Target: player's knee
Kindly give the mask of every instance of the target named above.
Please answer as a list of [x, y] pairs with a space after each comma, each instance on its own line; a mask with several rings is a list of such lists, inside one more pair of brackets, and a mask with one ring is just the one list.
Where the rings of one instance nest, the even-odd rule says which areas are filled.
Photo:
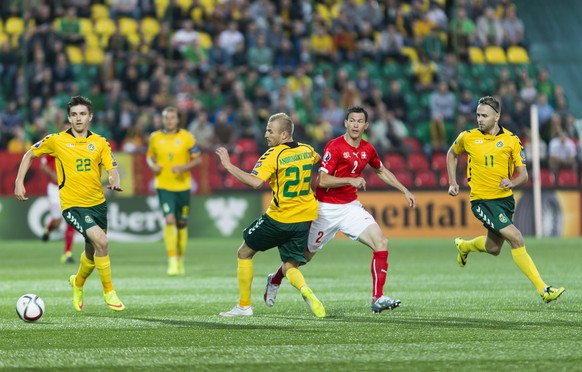
[[182, 229], [186, 227], [187, 226], [187, 222], [185, 221], [178, 221], [177, 223], [177, 227], [178, 229]]
[[387, 251], [388, 249], [388, 239], [382, 236], [381, 238], [376, 240], [374, 243], [373, 250], [376, 251]]

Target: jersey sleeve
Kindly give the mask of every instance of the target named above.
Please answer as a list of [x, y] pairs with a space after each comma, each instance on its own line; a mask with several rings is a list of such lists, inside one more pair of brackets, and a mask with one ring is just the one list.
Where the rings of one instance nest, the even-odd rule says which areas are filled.
[[258, 160], [250, 173], [264, 181], [270, 180], [271, 175], [275, 172], [276, 160], [276, 155], [271, 148], [264, 153]]
[[524, 166], [526, 166], [526, 160], [524, 148], [521, 142], [518, 137], [515, 137], [515, 142], [512, 151], [512, 156], [515, 167]]
[[331, 142], [325, 147], [321, 165], [319, 170], [333, 175], [336, 169], [339, 159], [340, 159], [337, 153], [337, 147], [333, 146], [333, 142]]
[[462, 131], [458, 136], [454, 142], [452, 146], [453, 151], [458, 155], [465, 151], [465, 146], [464, 144], [466, 136], [468, 132], [466, 131]]
[[155, 132], [150, 135], [148, 143], [147, 156], [147, 157], [151, 158], [155, 158], [156, 157], [155, 148], [155, 136], [156, 138]]
[[376, 169], [380, 169], [382, 165], [382, 162], [376, 150], [373, 146], [369, 146], [370, 149], [368, 150], [370, 154], [368, 155], [370, 156], [369, 163], [372, 168]]
[[44, 155], [50, 155], [54, 153], [55, 145], [55, 134], [48, 135], [31, 146], [31, 150], [36, 157], [41, 157]]
[[102, 139], [101, 162], [107, 172], [115, 168], [117, 168], [117, 163], [110, 146], [106, 139], [102, 137]]
[[201, 155], [201, 151], [194, 136], [188, 132], [189, 134], [189, 152], [191, 159], [196, 158]]

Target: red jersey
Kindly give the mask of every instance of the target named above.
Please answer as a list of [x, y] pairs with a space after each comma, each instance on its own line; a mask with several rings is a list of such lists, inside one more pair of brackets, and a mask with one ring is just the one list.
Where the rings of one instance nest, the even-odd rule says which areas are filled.
[[[362, 139], [358, 148], [347, 143], [343, 135], [328, 142], [324, 150], [320, 171], [336, 177], [348, 177], [355, 178], [360, 177], [362, 172], [368, 163], [375, 169], [379, 169], [383, 165], [375, 148], [368, 142]], [[357, 199], [357, 188], [349, 185], [335, 188], [316, 188], [316, 198], [322, 202], [336, 204], [344, 204], [349, 203]]]

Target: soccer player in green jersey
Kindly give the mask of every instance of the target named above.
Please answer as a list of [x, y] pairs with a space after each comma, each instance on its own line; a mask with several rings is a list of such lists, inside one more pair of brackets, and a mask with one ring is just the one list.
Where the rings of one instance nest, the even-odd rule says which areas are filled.
[[101, 182], [101, 166], [107, 171], [109, 184], [107, 188], [114, 191], [121, 191], [119, 174], [117, 170], [117, 164], [106, 139], [92, 132], [88, 128], [93, 116], [91, 101], [84, 97], [74, 95], [67, 104], [68, 119], [71, 129], [47, 136], [35, 144], [23, 156], [15, 183], [15, 195], [18, 200], [24, 201], [28, 200], [24, 183], [25, 178], [34, 158], [46, 155], [54, 157], [56, 161], [57, 178], [62, 214], [67, 223], [75, 228], [85, 239], [85, 248], [80, 259], [80, 266], [76, 275], [70, 275], [69, 282], [73, 289], [73, 306], [78, 311], [83, 311], [83, 287], [87, 278], [96, 268], [102, 283], [104, 299], [109, 308], [116, 311], [124, 310], [125, 306], [118, 297], [111, 280], [111, 265], [108, 253], [107, 224], [107, 205]]
[[185, 275], [184, 258], [188, 237], [187, 222], [189, 211], [191, 180], [191, 169], [201, 164], [200, 150], [193, 135], [189, 132], [179, 127], [178, 110], [174, 107], [166, 107], [162, 113], [163, 129], [153, 132], [150, 137], [147, 154], [147, 163], [155, 176], [155, 184], [161, 208], [165, 218], [164, 240], [168, 257], [168, 267], [167, 274], [171, 276], [180, 275]]
[[513, 223], [512, 219], [515, 207], [512, 189], [526, 182], [528, 178], [523, 147], [518, 137], [498, 124], [500, 116], [500, 102], [493, 97], [487, 96], [479, 100], [476, 112], [478, 128], [462, 132], [448, 151], [447, 156], [447, 167], [450, 186], [448, 192], [453, 197], [459, 194], [459, 186], [456, 179], [456, 172], [458, 156], [465, 151], [468, 155], [467, 176], [470, 189], [471, 208], [476, 218], [480, 220], [487, 229], [487, 235], [479, 236], [471, 240], [455, 239], [455, 244], [458, 251], [457, 259], [460, 266], [465, 267], [469, 252], [485, 252], [495, 256], [499, 254], [505, 240], [510, 244], [514, 261], [531, 282], [546, 303], [555, 300], [566, 290], [562, 287], [558, 288], [547, 285], [541, 278], [535, 265], [526, 250], [523, 236]]
[[322, 318], [326, 316], [324, 307], [307, 285], [298, 267], [307, 262], [304, 254], [308, 239], [310, 222], [317, 218], [318, 205], [311, 187], [312, 169], [321, 159], [311, 146], [293, 141], [294, 124], [289, 116], [283, 113], [277, 113], [269, 118], [266, 129], [265, 137], [270, 148], [259, 158], [250, 174], [233, 165], [225, 148], [221, 147], [216, 150], [222, 164], [229, 173], [245, 184], [258, 189], [268, 180], [273, 193], [273, 198], [267, 211], [243, 231], [244, 240], [238, 251], [238, 266], [239, 302], [233, 309], [219, 314], [223, 316], [250, 316], [254, 314], [251, 305], [251, 288], [253, 276], [253, 257], [259, 251], [265, 251], [274, 247], [278, 247], [283, 266], [283, 272], [291, 284], [298, 289], [309, 307], [316, 317]]

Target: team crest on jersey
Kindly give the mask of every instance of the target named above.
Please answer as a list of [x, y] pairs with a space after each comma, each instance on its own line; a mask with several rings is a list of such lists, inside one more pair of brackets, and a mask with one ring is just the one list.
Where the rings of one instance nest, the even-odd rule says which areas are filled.
[[367, 153], [366, 152], [362, 152], [361, 154], [361, 158], [364, 159], [368, 158], [367, 157]]
[[350, 155], [349, 152], [344, 152], [343, 155], [344, 158], [347, 159], [351, 156]]
[[496, 147], [501, 148], [504, 146], [503, 140], [502, 142], [501, 140], [496, 143]]
[[507, 219], [504, 214], [500, 214], [499, 217], [500, 222], [505, 223], [507, 222]]
[[85, 217], [85, 222], [88, 223], [93, 223], [93, 221], [91, 217], [87, 215]]
[[95, 150], [95, 146], [94, 143], [89, 143], [88, 148], [89, 151], [93, 151]]

